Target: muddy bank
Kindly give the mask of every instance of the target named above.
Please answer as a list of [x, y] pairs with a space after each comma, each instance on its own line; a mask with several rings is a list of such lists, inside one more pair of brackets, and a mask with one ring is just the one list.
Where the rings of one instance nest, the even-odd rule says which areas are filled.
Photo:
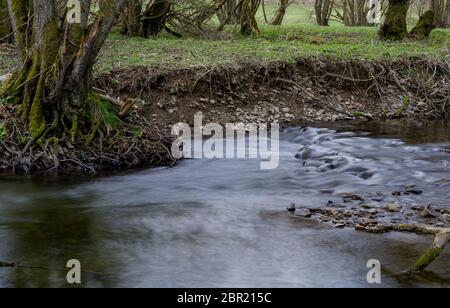
[[279, 122], [285, 125], [301, 122], [335, 121], [359, 119], [387, 119], [408, 117], [429, 118], [446, 118], [449, 110], [449, 98], [450, 68], [445, 61], [433, 61], [425, 58], [399, 60], [369, 61], [360, 60], [348, 61], [320, 58], [299, 59], [295, 64], [276, 62], [266, 65], [243, 63], [235, 66], [213, 67], [198, 67], [176, 70], [164, 71], [156, 67], [133, 67], [112, 72], [97, 79], [97, 87], [103, 89], [117, 97], [126, 98], [140, 98], [144, 102], [141, 108], [147, 118], [161, 125], [172, 124], [180, 121], [192, 123], [194, 114], [201, 111], [209, 121], [220, 123], [235, 122], [251, 123], [258, 122]]

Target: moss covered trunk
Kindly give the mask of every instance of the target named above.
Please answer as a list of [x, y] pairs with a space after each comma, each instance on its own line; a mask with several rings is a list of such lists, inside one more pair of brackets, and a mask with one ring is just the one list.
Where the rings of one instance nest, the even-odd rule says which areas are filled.
[[435, 17], [434, 13], [430, 10], [430, 11], [425, 12], [420, 18], [417, 24], [410, 33], [409, 37], [416, 39], [423, 39], [429, 36], [432, 31], [435, 27]]
[[11, 27], [11, 22], [10, 24], [8, 9], [7, 4], [7, 0], [0, 0], [0, 43], [10, 42], [12, 41], [12, 37], [11, 32], [12, 32]]
[[[36, 140], [48, 135], [59, 136], [71, 134], [72, 139], [76, 139], [78, 135], [84, 132], [88, 133], [96, 127], [94, 112], [87, 101], [91, 89], [92, 73], [94, 62], [111, 28], [119, 16], [119, 11], [127, 1], [106, 0], [101, 2], [98, 15], [92, 24], [88, 24], [89, 9], [91, 4], [89, 0], [82, 0], [80, 5], [82, 9], [77, 11], [76, 5], [67, 11], [65, 7], [61, 8], [56, 1], [42, 0], [8, 0], [20, 65], [9, 81], [2, 88], [0, 95], [9, 97], [14, 103], [19, 105], [19, 111], [23, 121], [27, 123], [30, 131]], [[73, 18], [65, 18], [67, 13]]]
[[123, 13], [123, 17], [122, 34], [133, 36], [143, 36], [142, 27], [142, 11], [143, 5], [142, 0], [128, 0], [125, 8]]
[[329, 22], [331, 15], [334, 3], [334, 1], [332, 0], [315, 0], [315, 7], [316, 21], [318, 25], [323, 26], [329, 26]]
[[435, 239], [431, 248], [409, 269], [409, 272], [414, 273], [422, 271], [432, 264], [434, 260], [438, 258], [450, 240], [450, 230], [443, 230], [435, 235]]
[[394, 41], [401, 40], [407, 36], [407, 14], [410, 4], [410, 0], [389, 0], [388, 8], [385, 17], [385, 21], [380, 30], [379, 34], [381, 39], [386, 40]]
[[274, 17], [271, 22], [272, 25], [282, 25], [286, 12], [287, 9], [290, 3], [289, 0], [279, 0], [279, 6]]
[[260, 35], [260, 30], [256, 18], [256, 14], [259, 8], [260, 4], [260, 0], [242, 0], [242, 7], [241, 11], [240, 22], [241, 34], [247, 36], [254, 34]]

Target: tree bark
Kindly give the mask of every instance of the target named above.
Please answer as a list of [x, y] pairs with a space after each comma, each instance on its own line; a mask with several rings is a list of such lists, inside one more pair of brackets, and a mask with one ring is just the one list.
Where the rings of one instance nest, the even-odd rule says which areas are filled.
[[440, 28], [446, 28], [450, 27], [450, 0], [430, 0], [430, 4], [429, 6], [430, 10], [434, 13], [435, 19], [435, 27]]
[[380, 30], [379, 34], [381, 39], [386, 40], [394, 41], [401, 40], [407, 36], [407, 14], [410, 4], [410, 0], [389, 0], [388, 9], [385, 17], [385, 21]]
[[165, 21], [171, 9], [171, 2], [168, 0], [153, 0], [148, 4], [143, 13], [142, 21], [143, 35], [146, 39], [149, 36], [155, 36], [159, 34], [165, 27]]
[[286, 12], [287, 9], [290, 4], [290, 0], [280, 0], [278, 9], [274, 17], [271, 22], [271, 24], [277, 26], [282, 25]]
[[128, 0], [123, 13], [123, 17], [122, 34], [132, 36], [143, 36], [142, 27], [142, 12], [143, 4], [142, 0]]
[[8, 43], [12, 42], [12, 33], [11, 24], [9, 18], [8, 8], [7, 4], [7, 0], [0, 0], [0, 17], [1, 15], [0, 22], [0, 43]]
[[431, 10], [426, 12], [420, 17], [420, 19], [417, 24], [410, 33], [409, 36], [410, 37], [414, 39], [420, 40], [425, 38], [429, 36], [432, 31], [435, 27], [435, 16], [434, 14]]
[[242, 7], [240, 20], [241, 26], [241, 34], [247, 36], [248, 36], [254, 33], [257, 35], [260, 35], [260, 30], [256, 18], [256, 14], [259, 8], [260, 4], [260, 0], [242, 0]]
[[347, 26], [368, 26], [369, 24], [367, 19], [367, 15], [369, 11], [368, 0], [342, 0], [342, 15], [339, 16], [343, 23]]
[[72, 23], [66, 18], [67, 10], [65, 5], [61, 6], [57, 0], [8, 0], [8, 5], [20, 61], [20, 66], [3, 89], [0, 96], [7, 95], [14, 98], [15, 103], [20, 105], [19, 109], [23, 120], [27, 123], [30, 131], [35, 139], [39, 139], [49, 135], [59, 136], [69, 134], [74, 142], [81, 133], [94, 134], [100, 125], [95, 104], [90, 104], [93, 65], [112, 27], [117, 20], [127, 0], [106, 0], [100, 1], [97, 17], [88, 25], [89, 12], [91, 5], [91, 0], [81, 0], [81, 23]]
[[315, 0], [315, 11], [317, 24], [321, 26], [329, 26], [329, 21], [332, 11], [334, 3], [334, 1], [332, 0]]
[[223, 2], [223, 4], [219, 10], [217, 11], [217, 15], [221, 25], [237, 25], [238, 23], [237, 4], [237, 0], [216, 0], [217, 2], [218, 3]]

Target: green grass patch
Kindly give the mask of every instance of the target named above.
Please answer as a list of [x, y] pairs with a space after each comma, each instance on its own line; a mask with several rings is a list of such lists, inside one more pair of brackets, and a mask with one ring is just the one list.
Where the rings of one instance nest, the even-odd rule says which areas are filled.
[[[315, 25], [314, 16], [314, 10], [312, 6], [298, 4], [289, 6], [284, 22], [282, 26], [270, 26], [265, 24], [261, 9], [258, 14], [258, 19], [262, 33], [260, 37], [254, 38], [242, 37], [236, 27], [229, 27], [225, 29], [224, 38], [212, 40], [187, 38], [183, 39], [174, 38], [166, 33], [155, 39], [131, 38], [114, 33], [109, 36], [95, 67], [97, 74], [134, 65], [154, 65], [169, 69], [196, 66], [230, 65], [246, 62], [265, 63], [278, 60], [291, 62], [304, 57], [314, 57], [318, 56], [331, 57], [345, 60], [352, 59], [364, 59], [369, 60], [386, 59], [399, 59], [411, 57], [428, 57], [434, 59], [450, 59], [450, 29], [435, 29], [427, 40], [416, 42], [409, 41], [393, 43], [385, 42], [378, 40], [378, 27], [347, 27], [337, 22], [332, 22], [330, 27], [322, 27]], [[10, 71], [14, 63], [13, 56], [8, 48], [9, 54], [5, 54], [0, 47], [0, 74]], [[266, 5], [267, 16], [270, 20], [277, 6], [271, 5]], [[409, 20], [412, 27], [417, 17], [412, 10]]]
[[278, 60], [290, 62], [302, 57], [315, 56], [331, 56], [340, 59], [362, 59], [371, 60], [387, 58], [394, 59], [423, 56], [435, 59], [449, 59], [450, 37], [450, 30], [437, 29], [433, 31], [431, 37], [423, 41], [389, 43], [378, 40], [377, 35], [378, 29], [373, 27], [322, 27], [311, 25], [293, 25], [280, 27], [272, 26], [261, 26], [262, 36], [257, 38], [245, 38], [235, 34], [232, 38], [219, 40], [179, 39], [164, 37], [154, 39], [130, 38], [115, 34], [110, 35], [107, 45], [96, 67], [98, 71], [106, 72], [116, 68], [126, 67], [132, 65], [156, 65], [166, 68], [179, 68], [197, 65], [212, 65], [235, 64], [241, 62], [268, 62]]

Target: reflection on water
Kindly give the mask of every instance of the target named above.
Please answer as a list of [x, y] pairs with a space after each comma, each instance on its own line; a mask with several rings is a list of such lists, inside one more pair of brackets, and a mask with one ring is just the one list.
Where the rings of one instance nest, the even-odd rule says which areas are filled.
[[[383, 286], [450, 286], [450, 260], [448, 251], [423, 275], [407, 279], [393, 275], [408, 267], [430, 244], [431, 238], [408, 234], [371, 235], [348, 230], [337, 230], [307, 222], [301, 223], [287, 215], [285, 209], [292, 201], [301, 206], [319, 206], [338, 197], [340, 192], [373, 193], [383, 196], [381, 202], [395, 201], [410, 205], [432, 202], [441, 206], [449, 206], [450, 195], [448, 126], [441, 124], [421, 124], [417, 139], [409, 132], [412, 125], [390, 124], [360, 127], [341, 125], [335, 129], [319, 128], [290, 128], [281, 137], [281, 166], [275, 170], [261, 172], [258, 161], [230, 160], [198, 160], [186, 161], [171, 169], [162, 168], [103, 178], [86, 180], [62, 179], [49, 180], [5, 178], [0, 181], [0, 260], [58, 269], [64, 268], [68, 259], [80, 259], [84, 270], [97, 272], [83, 274], [83, 286], [212, 287], [325, 287], [359, 286], [366, 287], [366, 261], [379, 258], [384, 268]], [[65, 286], [65, 272], [57, 270], [0, 268], [0, 286]], [[393, 197], [391, 192], [412, 182], [424, 191], [422, 196]]]

